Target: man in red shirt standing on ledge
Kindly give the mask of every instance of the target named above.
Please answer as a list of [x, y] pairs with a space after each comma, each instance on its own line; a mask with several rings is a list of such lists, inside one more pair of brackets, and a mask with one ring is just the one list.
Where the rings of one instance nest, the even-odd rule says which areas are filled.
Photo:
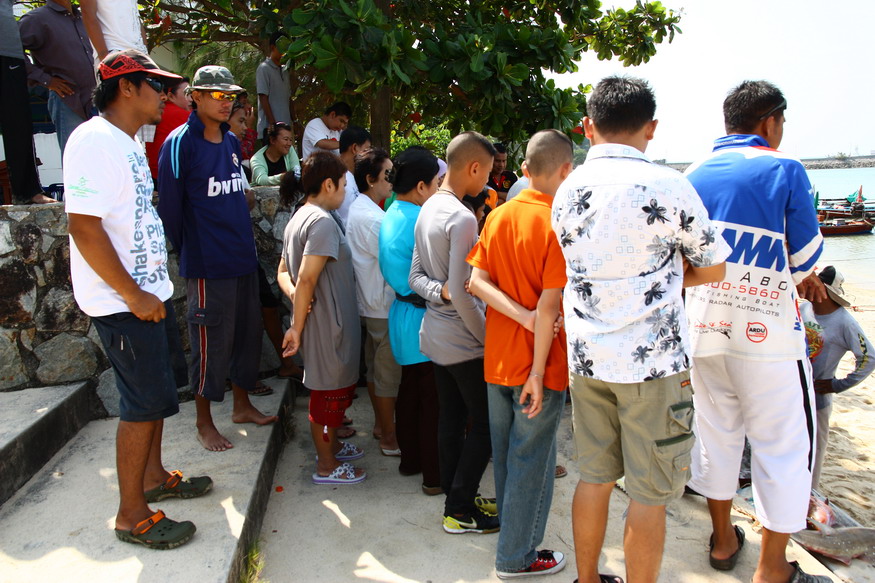
[[168, 80], [164, 85], [164, 92], [166, 96], [165, 108], [162, 115], [161, 121], [156, 127], [154, 140], [146, 143], [146, 152], [153, 180], [157, 185], [158, 171], [158, 160], [160, 149], [170, 132], [187, 122], [191, 109], [191, 98], [188, 94], [189, 77], [183, 77], [177, 80]]

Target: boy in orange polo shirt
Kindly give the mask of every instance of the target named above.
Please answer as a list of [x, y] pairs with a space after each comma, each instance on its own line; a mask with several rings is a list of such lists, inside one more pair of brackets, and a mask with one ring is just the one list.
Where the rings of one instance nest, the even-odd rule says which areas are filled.
[[554, 338], [553, 325], [560, 311], [562, 289], [566, 282], [564, 257], [551, 224], [551, 207], [555, 191], [572, 170], [573, 146], [567, 136], [555, 130], [544, 130], [534, 135], [528, 143], [523, 171], [532, 183], [514, 199], [494, 210], [488, 217], [479, 240], [466, 259], [473, 267], [470, 285], [471, 292], [487, 302], [484, 366], [488, 390], [489, 416], [497, 501], [501, 526], [495, 567], [499, 578], [551, 574], [565, 568], [563, 553], [535, 548], [543, 539], [552, 497], [556, 456], [556, 434], [565, 399], [568, 376], [564, 331]]

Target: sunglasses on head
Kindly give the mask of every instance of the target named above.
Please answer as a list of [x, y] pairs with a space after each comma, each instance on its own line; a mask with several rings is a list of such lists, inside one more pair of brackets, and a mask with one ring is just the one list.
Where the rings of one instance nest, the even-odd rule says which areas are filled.
[[216, 100], [232, 102], [236, 100], [237, 95], [233, 93], [226, 93], [222, 91], [207, 91], [206, 93], [212, 98]]
[[758, 118], [760, 121], [765, 119], [772, 115], [782, 108], [785, 109], [787, 106], [787, 102], [785, 98], [781, 102], [769, 110]]
[[158, 93], [162, 93], [164, 89], [164, 85], [159, 79], [152, 77], [146, 77], [144, 80], [152, 89]]

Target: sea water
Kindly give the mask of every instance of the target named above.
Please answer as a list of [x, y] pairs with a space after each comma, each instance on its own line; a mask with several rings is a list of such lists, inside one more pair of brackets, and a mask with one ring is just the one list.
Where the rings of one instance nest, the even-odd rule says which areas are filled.
[[870, 168], [852, 168], [811, 170], [807, 171], [810, 180], [815, 189], [819, 194], [820, 200], [845, 198], [852, 194], [856, 195], [858, 189], [862, 184], [864, 196], [875, 202], [875, 167]]
[[[834, 236], [825, 238], [824, 250], [817, 266], [819, 270], [831, 264], [841, 272], [850, 284], [875, 291], [875, 235], [871, 234], [862, 235]], [[875, 168], [851, 168], [847, 169], [808, 170], [808, 177], [820, 195], [820, 200], [842, 198], [854, 193], [862, 184], [864, 196], [875, 202]]]

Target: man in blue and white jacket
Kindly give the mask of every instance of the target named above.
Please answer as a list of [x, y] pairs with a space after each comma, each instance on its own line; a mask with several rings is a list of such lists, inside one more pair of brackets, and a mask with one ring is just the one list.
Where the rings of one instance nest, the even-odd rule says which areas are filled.
[[730, 92], [723, 105], [727, 135], [717, 140], [711, 156], [687, 169], [688, 176], [732, 251], [726, 262], [725, 280], [688, 289], [687, 309], [693, 358], [692, 376], [696, 414], [695, 432], [698, 438], [693, 451], [691, 488], [707, 497], [714, 530], [710, 546], [710, 566], [725, 571], [734, 568], [744, 542], [744, 532], [730, 524], [730, 513], [745, 436], [751, 441], [753, 490], [757, 503], [757, 517], [764, 527], [760, 557], [754, 582], [817, 582], [830, 580], [805, 574], [785, 558], [785, 549], [790, 533], [805, 528], [816, 427], [810, 365], [807, 359], [804, 333], [796, 303], [796, 292], [811, 299], [825, 294], [822, 283], [812, 272], [823, 247], [808, 179], [800, 162], [776, 150], [782, 140], [787, 102], [779, 89], [766, 81], [746, 81]]
[[158, 179], [160, 195], [158, 209], [168, 238], [180, 256], [180, 274], [187, 282], [187, 317], [191, 346], [190, 380], [196, 403], [198, 437], [203, 446], [210, 451], [223, 451], [234, 446], [216, 428], [210, 412], [211, 401], [223, 401], [226, 379], [231, 379], [234, 401], [232, 420], [236, 423], [253, 422], [260, 425], [275, 422], [277, 417], [264, 415], [251, 405], [248, 393], [255, 389], [260, 359], [262, 329], [259, 303], [256, 249], [245, 192], [245, 180], [241, 167], [240, 145], [227, 123], [236, 94], [243, 90], [225, 67], [207, 66], [196, 71], [191, 87], [194, 110], [186, 123], [172, 132], [160, 150]]

